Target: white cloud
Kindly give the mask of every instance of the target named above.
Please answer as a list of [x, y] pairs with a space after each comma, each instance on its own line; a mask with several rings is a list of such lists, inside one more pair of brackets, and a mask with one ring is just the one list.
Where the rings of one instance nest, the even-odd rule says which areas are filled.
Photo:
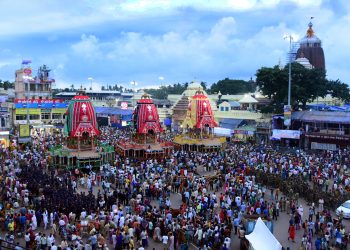
[[[19, 9], [15, 1], [0, 1], [0, 7], [4, 13], [0, 17], [1, 47], [10, 49], [0, 51], [0, 79], [8, 76], [13, 79], [13, 73], [22, 58], [30, 58], [38, 65], [45, 63], [51, 67], [57, 80], [67, 84], [74, 82], [80, 86], [80, 82], [85, 83], [89, 73], [100, 82], [129, 82], [134, 79], [146, 85], [160, 84], [159, 76], [164, 74], [167, 82], [189, 81], [195, 78], [210, 82], [227, 77], [242, 78], [247, 79], [255, 74], [256, 70], [262, 66], [274, 66], [280, 58], [284, 63], [289, 45], [282, 37], [286, 33], [301, 37], [305, 35], [309, 17], [314, 16], [314, 31], [322, 39], [325, 52], [327, 72], [331, 79], [337, 78], [350, 83], [350, 76], [347, 70], [350, 66], [348, 62], [350, 51], [346, 49], [350, 36], [347, 30], [350, 25], [350, 1], [339, 0], [336, 7], [332, 0], [208, 0], [163, 0], [113, 1], [109, 0], [91, 1], [73, 1], [68, 0], [39, 2], [40, 1], [24, 2]], [[25, 48], [21, 50], [21, 42], [15, 38], [13, 46], [7, 46], [4, 41], [10, 36], [24, 34]], [[38, 40], [32, 39], [44, 38], [42, 49], [36, 50]], [[31, 36], [39, 31], [43, 36]]]
[[[283, 3], [293, 3], [300, 8], [319, 7], [323, 0], [221, 0], [162, 0], [137, 0], [133, 1], [123, 0], [77, 1], [63, 0], [39, 1], [4, 0], [0, 2], [0, 9], [2, 10], [0, 32], [4, 36], [22, 35], [26, 34], [70, 30], [104, 23], [109, 21], [128, 20], [137, 20], [143, 17], [149, 17], [164, 16], [181, 12], [181, 8], [192, 8], [199, 11], [220, 12], [245, 12], [262, 9], [263, 10], [272, 9]], [[56, 37], [52, 36], [49, 40]]]
[[179, 76], [183, 75], [192, 79], [197, 76], [204, 77], [213, 75], [219, 79], [223, 77], [244, 71], [250, 70], [249, 76], [254, 76], [255, 70], [263, 65], [272, 65], [277, 64], [279, 58], [283, 56], [289, 45], [282, 38], [284, 32], [288, 30], [284, 24], [264, 28], [258, 33], [246, 39], [241, 39], [235, 35], [236, 31], [236, 23], [234, 17], [224, 17], [217, 22], [208, 32], [201, 32], [194, 30], [193, 32], [186, 34], [171, 31], [160, 35], [148, 35], [132, 32], [121, 33], [120, 36], [112, 41], [100, 41], [94, 36], [83, 35], [81, 41], [71, 46], [73, 50], [83, 56], [90, 52], [93, 55], [98, 53], [101, 60], [109, 60], [105, 63], [112, 63], [120, 68], [126, 65], [132, 68], [127, 70], [139, 75], [142, 72], [150, 72], [151, 76], [146, 74], [144, 77], [152, 77], [156, 79], [159, 77], [151, 74], [165, 68], [167, 75], [173, 75], [171, 80], [176, 81], [175, 77], [176, 71]]
[[74, 52], [80, 56], [82, 56], [86, 58], [93, 58], [97, 57], [100, 53], [99, 42], [95, 35], [88, 35], [83, 34], [81, 37], [81, 41], [71, 46]]

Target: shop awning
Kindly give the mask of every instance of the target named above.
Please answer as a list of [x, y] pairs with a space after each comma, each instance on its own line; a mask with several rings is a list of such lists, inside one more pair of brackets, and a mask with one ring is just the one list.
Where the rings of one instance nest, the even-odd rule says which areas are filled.
[[350, 112], [340, 112], [320, 111], [300, 111], [296, 112], [292, 112], [292, 120], [298, 120], [306, 122], [314, 122], [333, 123], [350, 124]]

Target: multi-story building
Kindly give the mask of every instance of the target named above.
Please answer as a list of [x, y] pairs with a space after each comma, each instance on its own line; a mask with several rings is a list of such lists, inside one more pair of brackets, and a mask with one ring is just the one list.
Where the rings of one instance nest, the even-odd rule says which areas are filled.
[[49, 76], [50, 70], [45, 64], [39, 68], [36, 76], [33, 76], [31, 67], [24, 67], [16, 71], [15, 76], [15, 98], [11, 114], [13, 123], [17, 128], [21, 125], [30, 125], [32, 129], [31, 132], [32, 133], [38, 130], [42, 131], [51, 132], [63, 128], [64, 116], [68, 104], [59, 99], [52, 99], [52, 87], [55, 82], [56, 81]]
[[50, 69], [45, 65], [39, 67], [37, 76], [33, 77], [32, 74], [32, 69], [29, 67], [22, 68], [16, 71], [15, 76], [15, 99], [52, 99], [52, 86], [55, 80], [49, 77]]

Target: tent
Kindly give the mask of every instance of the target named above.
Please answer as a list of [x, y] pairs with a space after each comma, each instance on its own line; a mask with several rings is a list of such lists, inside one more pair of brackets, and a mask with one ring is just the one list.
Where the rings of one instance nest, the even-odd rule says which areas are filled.
[[245, 236], [246, 238], [249, 242], [252, 249], [257, 250], [281, 250], [282, 246], [275, 237], [270, 231], [264, 223], [260, 217], [259, 217], [256, 222], [253, 232], [248, 235]]

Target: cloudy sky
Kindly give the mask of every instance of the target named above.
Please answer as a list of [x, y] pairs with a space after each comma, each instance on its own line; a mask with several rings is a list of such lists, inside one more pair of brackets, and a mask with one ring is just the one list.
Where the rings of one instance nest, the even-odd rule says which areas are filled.
[[350, 51], [349, 46], [350, 32], [350, 1], [346, 0], [93, 0], [52, 0], [48, 1], [34, 0], [30, 1], [2, 0], [0, 4], [1, 13], [0, 18], [0, 79], [14, 80], [14, 70], [20, 67], [22, 59], [31, 59], [33, 70], [42, 64], [46, 64], [51, 68], [56, 79], [56, 87], [67, 87], [72, 84], [89, 86], [88, 77], [92, 77], [94, 88], [97, 89], [102, 85], [121, 83], [125, 86], [130, 86], [130, 81], [135, 81], [139, 83], [138, 87], [155, 86], [163, 84], [196, 80], [212, 83], [224, 78], [247, 79], [254, 76], [259, 67], [276, 65], [280, 59], [284, 62], [290, 44], [282, 38], [286, 34], [293, 34], [295, 41], [305, 35], [310, 17], [313, 16], [314, 30], [323, 43], [328, 77], [350, 83]]

